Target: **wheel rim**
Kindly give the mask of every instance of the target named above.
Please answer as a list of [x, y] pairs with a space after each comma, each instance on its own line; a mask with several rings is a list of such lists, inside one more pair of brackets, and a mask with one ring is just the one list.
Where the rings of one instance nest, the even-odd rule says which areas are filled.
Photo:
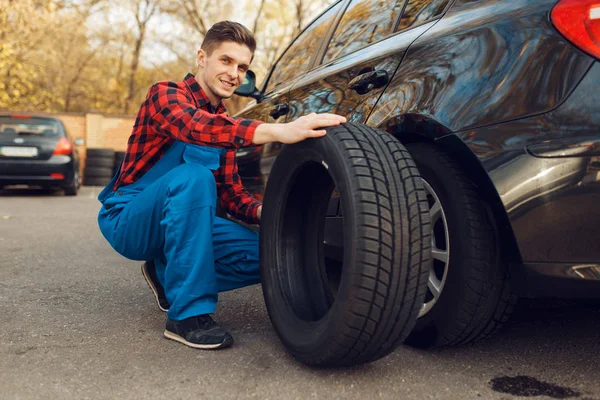
[[419, 313], [419, 319], [430, 312], [440, 297], [446, 282], [448, 272], [450, 252], [450, 248], [448, 226], [444, 211], [438, 196], [429, 184], [423, 178], [423, 183], [427, 193], [427, 198], [429, 206], [429, 212], [431, 220], [431, 241], [433, 262], [429, 272], [427, 292], [424, 304], [423, 304]]

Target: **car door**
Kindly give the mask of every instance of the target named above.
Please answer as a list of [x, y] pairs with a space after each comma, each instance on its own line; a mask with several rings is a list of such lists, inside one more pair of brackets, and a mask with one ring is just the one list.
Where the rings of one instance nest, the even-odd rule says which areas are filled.
[[[246, 118], [254, 119], [272, 123], [279, 123], [286, 122], [289, 118], [289, 91], [293, 84], [307, 72], [314, 61], [323, 39], [327, 34], [341, 9], [343, 1], [339, 0], [329, 7], [301, 32], [285, 51], [270, 71], [263, 89], [264, 96], [258, 103], [252, 103], [236, 115]], [[281, 143], [268, 143], [259, 148], [248, 148], [238, 151], [237, 158], [240, 171], [240, 175], [245, 187], [255, 194], [262, 194], [264, 190], [263, 181], [260, 177], [260, 171], [269, 171], [273, 162], [281, 147]]]
[[374, 106], [397, 69], [409, 45], [433, 25], [433, 17], [441, 15], [450, 0], [346, 0], [345, 5], [346, 9], [328, 44], [321, 49], [317, 67], [296, 82], [289, 93], [291, 110], [289, 118], [294, 119], [312, 112], [330, 112], [346, 116], [350, 121], [365, 123]]

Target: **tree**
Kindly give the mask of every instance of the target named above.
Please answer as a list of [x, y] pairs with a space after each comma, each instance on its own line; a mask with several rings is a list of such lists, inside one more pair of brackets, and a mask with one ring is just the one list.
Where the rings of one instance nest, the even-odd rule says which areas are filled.
[[128, 82], [128, 95], [125, 101], [125, 105], [123, 111], [126, 115], [129, 113], [131, 104], [135, 94], [135, 76], [138, 69], [141, 51], [144, 41], [146, 38], [148, 24], [158, 10], [160, 4], [160, 0], [130, 0], [135, 19], [137, 31], [137, 35], [134, 42], [133, 54], [130, 69]]
[[33, 0], [14, 1], [10, 0], [0, 0], [0, 108], [7, 109], [39, 109], [44, 110], [51, 109], [55, 100], [49, 90], [44, 86], [38, 86], [38, 76], [44, 73], [39, 64], [41, 60], [47, 58], [38, 50], [48, 37], [53, 37], [61, 28], [56, 4]]
[[[218, 3], [207, 0], [128, 0], [124, 2], [116, 0], [0, 0], [0, 109], [23, 111], [99, 111], [111, 114], [130, 114], [143, 100], [150, 85], [159, 80], [181, 79], [187, 72], [195, 70], [195, 53], [210, 26], [220, 20], [234, 20], [252, 28], [257, 38], [257, 48], [252, 68], [261, 84], [269, 69], [298, 30], [317, 12], [333, 0], [318, 0], [311, 2], [300, 0], [223, 0]], [[235, 96], [227, 105], [233, 113], [248, 100]], [[149, 57], [149, 49], [161, 57]]]

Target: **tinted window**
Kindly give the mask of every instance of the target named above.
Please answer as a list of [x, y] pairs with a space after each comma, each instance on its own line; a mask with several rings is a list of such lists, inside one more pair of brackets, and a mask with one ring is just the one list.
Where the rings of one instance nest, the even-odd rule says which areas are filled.
[[379, 41], [392, 33], [397, 19], [402, 11], [405, 0], [396, 0], [391, 2], [388, 0], [354, 0], [348, 7], [333, 36], [324, 59], [324, 63], [355, 51], [371, 43]]
[[2, 116], [0, 119], [0, 136], [34, 135], [37, 135], [49, 137], [55, 137], [62, 136], [62, 130], [59, 123], [51, 119], [39, 118], [15, 118]]
[[307, 71], [310, 61], [320, 42], [333, 22], [341, 4], [342, 3], [338, 3], [323, 14], [301, 33], [278, 62], [269, 80], [267, 91], [300, 75]]
[[399, 25], [398, 30], [406, 29], [414, 25], [420, 24], [436, 17], [442, 13], [449, 1], [450, 0], [409, 0]]

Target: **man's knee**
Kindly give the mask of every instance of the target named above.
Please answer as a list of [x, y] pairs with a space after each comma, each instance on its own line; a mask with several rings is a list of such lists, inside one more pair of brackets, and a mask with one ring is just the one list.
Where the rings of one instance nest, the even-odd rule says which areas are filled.
[[216, 201], [216, 184], [213, 171], [201, 164], [193, 163], [185, 163], [173, 169], [172, 174], [172, 179], [170, 179], [169, 184], [171, 190], [171, 194], [176, 194], [184, 196], [188, 196], [193, 199], [207, 199], [207, 205], [214, 206]]

